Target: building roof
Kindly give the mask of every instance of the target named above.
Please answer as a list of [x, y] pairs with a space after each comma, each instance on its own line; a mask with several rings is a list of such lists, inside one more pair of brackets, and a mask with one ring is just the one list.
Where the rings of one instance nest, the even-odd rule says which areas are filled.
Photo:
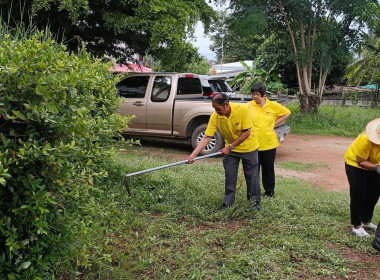
[[152, 72], [152, 69], [147, 67], [143, 65], [137, 64], [131, 64], [121, 65], [115, 64], [112, 68], [111, 66], [111, 71], [118, 73], [123, 72], [132, 72], [141, 73]]
[[[247, 69], [239, 62], [233, 62], [231, 63], [217, 64], [212, 67], [216, 70], [216, 74], [234, 71], [234, 72], [238, 71], [242, 72], [243, 71], [247, 71]], [[247, 64], [248, 66], [252, 66], [252, 65], [254, 61], [252, 60], [244, 60], [243, 62]]]

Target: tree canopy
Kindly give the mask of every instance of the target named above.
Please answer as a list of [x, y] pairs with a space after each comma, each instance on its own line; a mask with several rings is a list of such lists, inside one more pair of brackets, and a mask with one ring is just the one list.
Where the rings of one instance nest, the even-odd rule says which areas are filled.
[[165, 72], [189, 72], [199, 74], [209, 74], [210, 70], [210, 65], [205, 58], [199, 55], [197, 48], [188, 42], [181, 42], [176, 48], [176, 52], [168, 52], [164, 53], [160, 56], [160, 60], [156, 61], [156, 63], [153, 68], [154, 71]]
[[93, 54], [100, 56], [106, 55], [115, 58], [121, 58], [120, 63], [134, 53], [144, 54], [148, 52], [158, 58], [170, 59], [169, 53], [174, 53], [182, 48], [183, 43], [194, 30], [195, 25], [199, 20], [204, 24], [206, 32], [217, 14], [204, 0], [174, 0], [170, 1], [162, 0], [149, 1], [133, 0], [126, 1], [112, 0], [82, 0], [76, 1], [54, 0], [29, 0], [23, 1], [3, 0], [0, 5], [3, 20], [7, 21], [11, 24], [16, 24], [20, 20], [28, 24], [31, 19], [37, 27], [44, 29], [48, 25], [51, 32], [60, 38], [64, 38], [69, 50], [77, 50], [80, 45], [85, 44], [88, 51]]
[[213, 43], [210, 47], [216, 54], [216, 58], [218, 62], [223, 63], [234, 62], [242, 60], [254, 59], [257, 55], [257, 50], [262, 42], [265, 40], [264, 36], [258, 35], [245, 34], [244, 31], [239, 28], [235, 30], [233, 27], [235, 19], [224, 11], [219, 13], [219, 20], [210, 28], [211, 39]]
[[[248, 34], [262, 34], [266, 32], [273, 33], [279, 38], [283, 38], [290, 42], [292, 47], [291, 55], [296, 65], [296, 71], [301, 99], [301, 106], [304, 112], [308, 110], [308, 97], [316, 93], [320, 100], [333, 60], [347, 53], [348, 49], [356, 47], [361, 40], [363, 33], [363, 27], [376, 16], [376, 12], [371, 14], [371, 10], [378, 7], [377, 1], [369, 0], [291, 0], [258, 0], [254, 1], [242, 0], [231, 0], [231, 6], [234, 10], [233, 17], [237, 19], [234, 23]], [[313, 91], [312, 77], [314, 71], [318, 73], [317, 88]], [[302, 104], [302, 97], [305, 102]], [[316, 67], [318, 61], [318, 70]]]

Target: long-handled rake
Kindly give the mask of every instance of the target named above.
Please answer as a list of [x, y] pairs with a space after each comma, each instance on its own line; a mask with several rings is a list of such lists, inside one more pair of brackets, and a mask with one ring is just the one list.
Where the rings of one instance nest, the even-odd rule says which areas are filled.
[[[128, 178], [133, 176], [142, 174], [170, 167], [182, 164], [188, 163], [188, 160], [184, 160], [176, 162], [169, 164], [160, 166], [148, 169], [141, 171], [136, 172], [127, 174], [124, 175], [124, 184], [126, 187], [129, 195], [131, 193], [129, 185], [129, 181]], [[221, 155], [221, 152], [216, 152], [207, 155], [201, 156], [194, 158], [194, 161], [219, 155]]]

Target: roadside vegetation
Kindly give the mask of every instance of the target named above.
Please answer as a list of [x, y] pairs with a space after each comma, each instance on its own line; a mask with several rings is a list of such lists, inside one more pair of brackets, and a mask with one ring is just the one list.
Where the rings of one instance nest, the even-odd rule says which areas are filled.
[[85, 255], [90, 250], [96, 253], [96, 248], [82, 241], [80, 237], [88, 232], [92, 224], [92, 220], [87, 220], [88, 212], [92, 212], [92, 201], [98, 192], [93, 180], [108, 176], [107, 168], [116, 156], [116, 151], [113, 145], [115, 137], [119, 136], [118, 132], [127, 126], [129, 118], [117, 114], [121, 102], [116, 96], [115, 84], [117, 80], [109, 70], [110, 65], [92, 57], [83, 49], [78, 50], [78, 54], [69, 53], [64, 45], [56, 42], [48, 31], [42, 32], [32, 28], [11, 28], [0, 22], [0, 180], [0, 279], [53, 279], [58, 266], [75, 267], [86, 263]]
[[[91, 221], [91, 225], [82, 237], [89, 246], [83, 256], [83, 264], [77, 267], [76, 273], [65, 270], [59, 275], [64, 279], [71, 279], [76, 275], [82, 279], [289, 279], [348, 278], [350, 274], [364, 267], [342, 256], [348, 248], [358, 253], [374, 254], [370, 239], [360, 239], [352, 236], [349, 224], [349, 198], [347, 193], [334, 193], [321, 190], [306, 182], [294, 179], [278, 178], [277, 190], [278, 196], [274, 199], [263, 199], [263, 210], [258, 212], [251, 208], [246, 200], [245, 185], [238, 189], [236, 201], [233, 207], [225, 211], [220, 210], [223, 194], [223, 168], [219, 158], [200, 161], [192, 165], [183, 165], [129, 178], [132, 194], [128, 195], [121, 181], [122, 174], [142, 170], [172, 162], [169, 156], [155, 157], [142, 147], [133, 147], [126, 152], [122, 152], [112, 166], [109, 178], [96, 180], [97, 187], [92, 200], [92, 207], [87, 209], [86, 221]], [[376, 208], [374, 221], [380, 218], [380, 209]], [[371, 263], [365, 268], [371, 270]]]
[[287, 106], [292, 112], [291, 116], [286, 121], [291, 128], [291, 133], [301, 134], [341, 136], [351, 137], [355, 137], [363, 131], [364, 131], [367, 123], [371, 120], [379, 117], [379, 108], [375, 108], [354, 106], [346, 106], [344, 107], [328, 105], [321, 105], [319, 108], [319, 112], [315, 114], [311, 113], [302, 115], [301, 113], [299, 104], [292, 103], [288, 103]]

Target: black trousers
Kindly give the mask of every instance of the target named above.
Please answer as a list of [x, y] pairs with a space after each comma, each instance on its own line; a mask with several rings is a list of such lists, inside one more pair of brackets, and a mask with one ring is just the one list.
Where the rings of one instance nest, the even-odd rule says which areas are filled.
[[376, 234], [375, 232], [375, 237], [373, 241], [373, 247], [379, 251], [380, 251], [380, 220], [379, 223], [377, 227]]
[[351, 223], [352, 225], [357, 226], [361, 225], [362, 222], [366, 223], [370, 222], [373, 216], [374, 209], [380, 195], [380, 175], [374, 171], [371, 171], [351, 166], [352, 165], [345, 164], [345, 168], [350, 187], [350, 201]]
[[260, 169], [261, 167], [262, 179], [262, 184], [266, 195], [274, 195], [275, 183], [275, 174], [274, 165], [276, 154], [276, 148], [273, 149], [261, 151], [258, 152], [259, 162], [259, 172], [260, 174]]
[[261, 202], [261, 193], [259, 181], [258, 168], [258, 151], [257, 150], [245, 153], [231, 152], [230, 154], [223, 157], [223, 162], [225, 173], [225, 187], [224, 206], [231, 206], [235, 199], [236, 188], [238, 171], [240, 159], [242, 160], [244, 175], [246, 180], [247, 190], [247, 199], [249, 200], [254, 199], [254, 205], [260, 208]]

